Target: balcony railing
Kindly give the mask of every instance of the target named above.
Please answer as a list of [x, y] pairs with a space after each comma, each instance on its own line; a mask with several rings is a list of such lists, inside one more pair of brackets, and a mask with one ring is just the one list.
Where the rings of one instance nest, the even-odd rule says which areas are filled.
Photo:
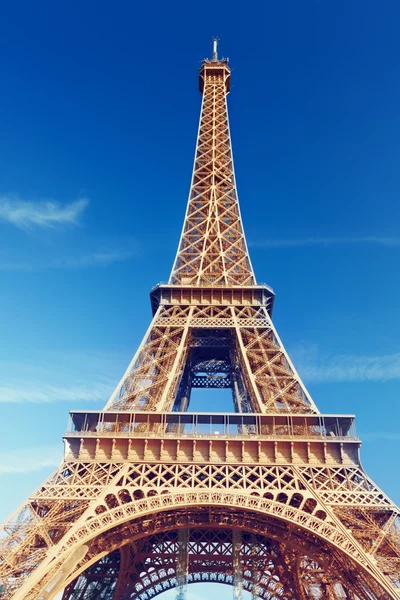
[[241, 284], [234, 285], [218, 281], [219, 280], [213, 281], [210, 279], [200, 284], [189, 282], [193, 278], [188, 278], [187, 283], [183, 280], [178, 284], [172, 284], [168, 281], [160, 281], [153, 287], [151, 291], [155, 291], [159, 287], [164, 286], [177, 287], [200, 288], [198, 289], [207, 288], [236, 288], [263, 288], [267, 289], [270, 293], [274, 295], [274, 290], [270, 285], [263, 282], [258, 282], [253, 285], [239, 285]]
[[337, 441], [343, 439], [349, 441], [358, 441], [353, 415], [313, 415], [253, 414], [231, 413], [226, 414], [214, 413], [173, 413], [137, 412], [79, 411], [70, 413], [70, 421], [65, 437], [208, 437], [222, 438], [241, 437], [306, 439], [323, 439], [327, 441]]

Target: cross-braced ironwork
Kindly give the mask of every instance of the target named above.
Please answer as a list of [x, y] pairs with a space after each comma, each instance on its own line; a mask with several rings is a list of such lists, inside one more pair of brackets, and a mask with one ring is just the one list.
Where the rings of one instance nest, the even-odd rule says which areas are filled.
[[[203, 98], [191, 188], [182, 234], [169, 282], [151, 290], [153, 318], [138, 351], [103, 411], [72, 412], [65, 438], [65, 456], [61, 465], [4, 524], [0, 545], [0, 600], [50, 600], [63, 591], [63, 600], [149, 600], [165, 590], [176, 587], [179, 600], [186, 599], [188, 584], [215, 581], [232, 586], [234, 599], [240, 600], [245, 589], [255, 598], [270, 600], [346, 599], [353, 600], [391, 600], [400, 599], [400, 511], [366, 475], [361, 466], [353, 415], [321, 415], [289, 359], [271, 320], [274, 295], [270, 287], [256, 283], [246, 243], [237, 198], [226, 101], [231, 75], [227, 60], [218, 58], [215, 41], [212, 60], [204, 60], [200, 70], [200, 88]], [[190, 413], [191, 390], [198, 388], [230, 388], [235, 413]]]

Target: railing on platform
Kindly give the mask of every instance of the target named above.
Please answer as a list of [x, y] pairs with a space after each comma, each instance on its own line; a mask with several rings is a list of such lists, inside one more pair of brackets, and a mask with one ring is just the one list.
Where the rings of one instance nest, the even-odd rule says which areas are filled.
[[326, 441], [341, 438], [347, 440], [358, 440], [354, 415], [310, 415], [278, 414], [212, 413], [183, 413], [173, 412], [169, 413], [147, 412], [73, 411], [70, 415], [70, 421], [65, 437], [141, 437], [145, 436], [188, 437], [206, 437], [213, 436], [221, 438], [238, 436], [268, 438], [322, 438]]

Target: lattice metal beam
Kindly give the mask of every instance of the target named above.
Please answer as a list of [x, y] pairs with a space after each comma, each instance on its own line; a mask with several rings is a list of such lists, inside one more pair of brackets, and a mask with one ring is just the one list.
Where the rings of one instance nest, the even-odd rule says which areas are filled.
[[243, 569], [241, 552], [242, 546], [242, 534], [241, 530], [234, 529], [232, 533], [232, 551], [233, 573], [233, 583], [234, 587], [233, 596], [233, 600], [243, 600]]
[[189, 572], [189, 550], [188, 546], [190, 533], [188, 528], [184, 528], [178, 530], [178, 547], [176, 569], [176, 588], [177, 586], [176, 600], [187, 600], [188, 570]]

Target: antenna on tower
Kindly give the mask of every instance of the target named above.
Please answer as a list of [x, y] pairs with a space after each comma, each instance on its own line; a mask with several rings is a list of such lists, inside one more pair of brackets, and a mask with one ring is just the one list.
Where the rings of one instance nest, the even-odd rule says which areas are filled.
[[218, 43], [219, 39], [216, 37], [214, 37], [212, 41], [213, 41], [213, 46], [212, 61], [218, 61], [218, 51], [217, 53]]

